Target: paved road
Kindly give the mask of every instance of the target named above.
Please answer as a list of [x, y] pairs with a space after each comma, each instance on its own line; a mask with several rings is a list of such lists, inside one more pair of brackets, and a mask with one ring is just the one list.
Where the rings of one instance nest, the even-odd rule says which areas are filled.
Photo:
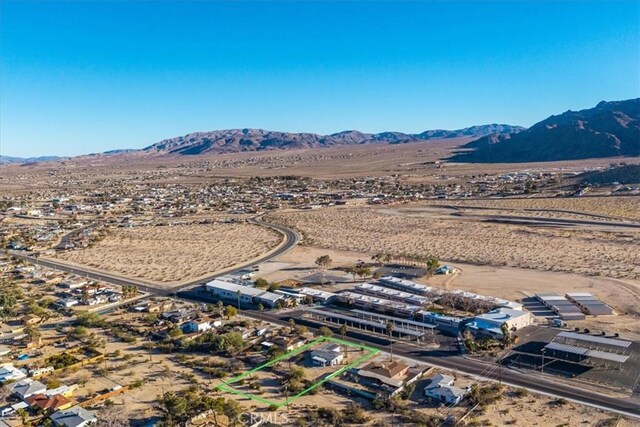
[[[565, 398], [580, 403], [612, 411], [629, 416], [640, 418], [640, 405], [628, 399], [613, 398], [590, 390], [578, 388], [555, 381], [552, 377], [546, 378], [533, 374], [528, 374], [504, 368], [500, 369], [483, 362], [466, 358], [459, 355], [423, 349], [394, 340], [393, 349], [394, 354], [432, 365], [498, 381], [500, 374], [503, 383], [523, 387], [552, 396]], [[140, 281], [74, 267], [47, 260], [38, 260], [38, 264], [48, 267], [119, 285], [129, 284], [138, 286], [140, 290], [157, 295], [171, 295], [178, 291], [212, 279], [227, 272], [220, 273], [171, 289], [165, 289]], [[299, 241], [298, 233], [287, 228], [263, 222], [262, 218], [255, 218], [249, 222], [273, 228], [285, 235], [285, 243], [275, 251], [259, 259], [231, 269], [233, 271], [270, 260], [292, 249]], [[288, 320], [293, 314], [265, 312], [259, 313], [248, 310], [242, 310], [243, 315], [277, 324], [288, 325]], [[369, 345], [388, 352], [390, 348], [389, 341], [382, 337], [350, 331], [348, 336], [355, 340], [364, 341]], [[10, 251], [14, 255], [32, 262], [37, 262], [31, 255]], [[313, 328], [322, 324], [304, 318], [304, 322]]]

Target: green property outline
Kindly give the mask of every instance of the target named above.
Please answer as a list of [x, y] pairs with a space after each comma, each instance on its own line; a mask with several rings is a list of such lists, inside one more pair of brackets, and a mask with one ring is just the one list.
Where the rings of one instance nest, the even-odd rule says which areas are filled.
[[[342, 374], [347, 370], [375, 356], [381, 350], [364, 345], [342, 340], [332, 337], [323, 336], [317, 338], [302, 346], [278, 357], [251, 370], [245, 372], [235, 377], [216, 386], [217, 389], [234, 394], [275, 407], [276, 409], [288, 404], [318, 387], [327, 381]], [[276, 402], [235, 389], [230, 384], [237, 382], [249, 376], [254, 373], [271, 366], [284, 359], [287, 359], [305, 351], [316, 344], [320, 343], [329, 341], [351, 347], [355, 347], [369, 352], [349, 364], [330, 374], [320, 381], [313, 384], [304, 390], [295, 395], [281, 402]]]

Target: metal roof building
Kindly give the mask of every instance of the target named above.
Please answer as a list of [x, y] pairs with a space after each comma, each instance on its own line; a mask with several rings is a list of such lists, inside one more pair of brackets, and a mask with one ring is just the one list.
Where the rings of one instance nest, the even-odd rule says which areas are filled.
[[554, 312], [561, 318], [565, 320], [583, 320], [586, 318], [584, 313], [575, 305], [565, 297], [555, 294], [540, 293], [535, 295], [538, 300], [547, 307]]
[[598, 299], [590, 293], [568, 293], [564, 296], [570, 301], [579, 307], [585, 314], [597, 316], [598, 315], [613, 315], [614, 313], [612, 308]]
[[543, 356], [576, 363], [581, 363], [608, 367], [612, 364], [621, 370], [623, 364], [630, 358], [628, 352], [632, 342], [630, 341], [565, 331], [557, 334], [551, 342], [544, 347], [543, 352]]
[[355, 290], [359, 293], [376, 296], [415, 305], [424, 305], [429, 304], [431, 300], [427, 297], [394, 289], [390, 289], [385, 287], [373, 285], [368, 283], [363, 283], [355, 286]]

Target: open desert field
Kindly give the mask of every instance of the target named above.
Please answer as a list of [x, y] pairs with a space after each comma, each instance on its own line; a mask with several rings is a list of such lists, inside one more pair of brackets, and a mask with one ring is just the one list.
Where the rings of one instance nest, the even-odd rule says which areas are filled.
[[528, 198], [514, 199], [504, 198], [500, 199], [439, 201], [429, 202], [435, 205], [445, 205], [463, 208], [471, 208], [476, 207], [486, 209], [493, 209], [508, 210], [510, 215], [527, 215], [546, 216], [560, 218], [611, 219], [626, 219], [640, 222], [640, 197], [634, 196], [627, 197], [606, 197], [542, 198]]
[[280, 244], [281, 236], [270, 229], [249, 224], [231, 223], [215, 223], [204, 225], [149, 226], [116, 229], [94, 247], [81, 250], [65, 252], [55, 255], [60, 259], [132, 277], [150, 280], [161, 283], [172, 284], [194, 279], [257, 257]]
[[458, 212], [448, 213], [438, 210], [424, 210], [415, 215], [417, 205], [404, 208], [330, 208], [313, 211], [277, 213], [270, 215], [272, 219], [282, 224], [299, 230], [303, 235], [305, 244], [315, 246], [368, 253], [385, 252], [397, 255], [404, 254], [436, 257], [442, 260], [494, 266], [505, 266], [633, 279], [640, 278], [640, 253], [637, 249], [640, 229], [625, 225], [609, 226], [607, 222], [595, 224], [585, 224], [578, 222], [549, 222], [535, 218], [525, 222], [497, 216], [466, 217]]

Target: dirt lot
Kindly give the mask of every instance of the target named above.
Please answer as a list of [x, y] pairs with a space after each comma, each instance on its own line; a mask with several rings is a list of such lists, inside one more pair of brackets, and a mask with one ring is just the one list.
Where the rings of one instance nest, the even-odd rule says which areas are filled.
[[170, 284], [196, 278], [257, 257], [278, 245], [282, 236], [267, 228], [248, 224], [225, 224], [192, 225], [176, 226], [147, 226], [117, 229], [94, 247], [81, 250], [59, 253], [57, 257], [64, 260], [121, 274], [126, 276], [140, 278]]
[[640, 229], [622, 228], [618, 230], [608, 229], [603, 225], [550, 226], [546, 224], [536, 223], [526, 225], [491, 221], [487, 218], [469, 218], [447, 215], [440, 211], [425, 211], [416, 216], [411, 207], [407, 213], [404, 208], [330, 208], [313, 211], [277, 213], [270, 216], [280, 223], [300, 230], [304, 236], [304, 243], [308, 245], [370, 253], [381, 252], [427, 256], [434, 256], [443, 260], [498, 266], [507, 266], [623, 278], [640, 279], [640, 253], [637, 249]]
[[591, 197], [569, 198], [538, 198], [516, 199], [466, 200], [444, 201], [434, 201], [429, 203], [436, 205], [452, 205], [462, 207], [479, 207], [493, 209], [507, 209], [516, 214], [537, 215], [545, 214], [563, 218], [575, 216], [581, 217], [587, 215], [623, 218], [640, 221], [640, 197]]

